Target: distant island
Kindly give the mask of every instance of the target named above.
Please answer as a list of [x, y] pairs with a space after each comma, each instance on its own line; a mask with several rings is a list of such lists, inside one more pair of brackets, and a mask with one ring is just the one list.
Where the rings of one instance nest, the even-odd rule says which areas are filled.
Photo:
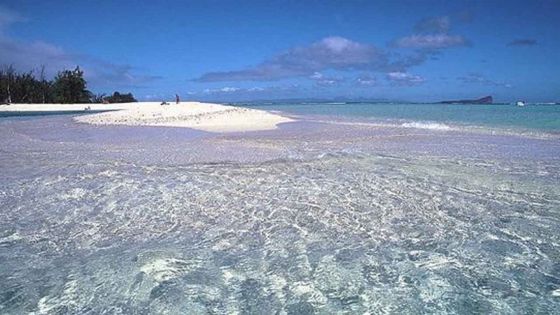
[[478, 99], [464, 100], [460, 100], [442, 101], [438, 103], [440, 104], [492, 104], [493, 100], [492, 96], [487, 96]]

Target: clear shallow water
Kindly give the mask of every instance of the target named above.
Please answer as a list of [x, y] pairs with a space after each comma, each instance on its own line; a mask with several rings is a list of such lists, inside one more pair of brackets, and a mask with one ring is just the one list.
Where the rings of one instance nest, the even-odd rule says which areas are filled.
[[560, 105], [528, 105], [524, 107], [519, 107], [511, 105], [479, 105], [439, 104], [399, 104], [377, 103], [318, 103], [314, 104], [253, 104], [252, 107], [273, 110], [277, 110], [298, 115], [323, 115], [373, 119], [402, 124], [411, 127], [431, 128], [435, 129], [453, 126], [497, 128], [519, 130], [531, 130], [560, 133]]
[[555, 139], [537, 139], [507, 135], [474, 134], [454, 131], [347, 124], [326, 124], [312, 120], [286, 125], [279, 131], [225, 135], [215, 135], [171, 128], [97, 127], [73, 123], [70, 117], [0, 120], [0, 313], [64, 314], [69, 313], [245, 313], [249, 314], [414, 313], [534, 313], [553, 314], [560, 308], [560, 142]]

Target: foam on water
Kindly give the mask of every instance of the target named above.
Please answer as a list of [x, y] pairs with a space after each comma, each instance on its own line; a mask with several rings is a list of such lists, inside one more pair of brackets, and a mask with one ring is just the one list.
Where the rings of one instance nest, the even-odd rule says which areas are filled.
[[445, 124], [440, 123], [422, 122], [407, 122], [409, 123], [404, 123], [400, 126], [407, 128], [430, 129], [428, 130], [451, 130], [451, 127]]
[[449, 125], [466, 126], [474, 126], [493, 129], [504, 129], [512, 131], [518, 130], [525, 131], [530, 130], [558, 134], [560, 130], [560, 105], [542, 105], [532, 104], [523, 108], [505, 104], [448, 104], [388, 103], [362, 102], [364, 103], [346, 103], [342, 104], [324, 103], [305, 104], [301, 103], [251, 104], [256, 108], [277, 110], [298, 115], [308, 116], [313, 115], [368, 119], [382, 121], [386, 120], [412, 122], [423, 122], [427, 121]]

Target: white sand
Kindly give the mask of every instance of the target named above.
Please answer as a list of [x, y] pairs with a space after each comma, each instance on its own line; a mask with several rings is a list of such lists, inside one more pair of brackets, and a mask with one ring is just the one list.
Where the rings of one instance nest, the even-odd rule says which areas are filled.
[[89, 106], [94, 110], [114, 110], [114, 111], [77, 116], [73, 119], [79, 122], [103, 125], [116, 125], [185, 127], [212, 132], [235, 132], [265, 130], [275, 129], [281, 123], [293, 121], [292, 119], [261, 110], [207, 103], [191, 102], [183, 102], [179, 104], [163, 105], [156, 102], [141, 102], [139, 103], [109, 104], [26, 104], [0, 105], [0, 111], [16, 111], [23, 112], [46, 111], [80, 111]]

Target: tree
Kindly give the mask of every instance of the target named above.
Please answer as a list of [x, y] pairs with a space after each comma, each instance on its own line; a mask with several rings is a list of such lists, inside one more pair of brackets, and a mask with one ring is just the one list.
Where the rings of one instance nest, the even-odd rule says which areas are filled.
[[32, 71], [25, 73], [19, 73], [14, 75], [12, 83], [10, 86], [10, 99], [15, 102], [30, 103], [34, 103], [38, 95], [38, 83], [34, 77]]
[[58, 72], [57, 76], [52, 80], [48, 80], [45, 75], [45, 66], [42, 66], [38, 71], [20, 72], [16, 71], [12, 65], [8, 66], [0, 67], [0, 103], [51, 103], [55, 102], [62, 103], [112, 103], [137, 102], [132, 93], [122, 94], [116, 91], [111, 96], [105, 96], [105, 94], [94, 94], [86, 89], [86, 82], [83, 76], [83, 72], [78, 66], [73, 70], [66, 70]]
[[52, 81], [46, 80], [44, 73], [44, 66], [41, 70], [39, 79], [35, 76], [34, 71], [24, 72], [18, 72], [11, 66], [5, 66], [0, 69], [0, 102], [5, 103], [42, 103], [53, 102]]
[[44, 103], [42, 104], [48, 103], [53, 101], [53, 90], [52, 88], [53, 84], [52, 82], [47, 80], [45, 76], [45, 65], [41, 66], [40, 74], [38, 82], [38, 87], [40, 96], [39, 97], [39, 102]]
[[8, 66], [4, 66], [0, 71], [0, 101], [8, 104], [12, 103], [12, 94], [14, 82], [17, 75], [13, 66], [12, 65]]
[[90, 92], [86, 88], [86, 82], [83, 76], [83, 72], [78, 66], [73, 70], [65, 70], [58, 73], [54, 80], [53, 88], [55, 101], [61, 103], [86, 103], [90, 101]]
[[103, 103], [106, 97], [106, 94], [102, 93], [96, 94], [91, 93], [90, 98], [90, 102], [93, 103]]
[[112, 103], [122, 103], [133, 102], [137, 102], [137, 101], [132, 94], [133, 93], [122, 94], [117, 91], [115, 91], [112, 95], [104, 98], [107, 102]]

